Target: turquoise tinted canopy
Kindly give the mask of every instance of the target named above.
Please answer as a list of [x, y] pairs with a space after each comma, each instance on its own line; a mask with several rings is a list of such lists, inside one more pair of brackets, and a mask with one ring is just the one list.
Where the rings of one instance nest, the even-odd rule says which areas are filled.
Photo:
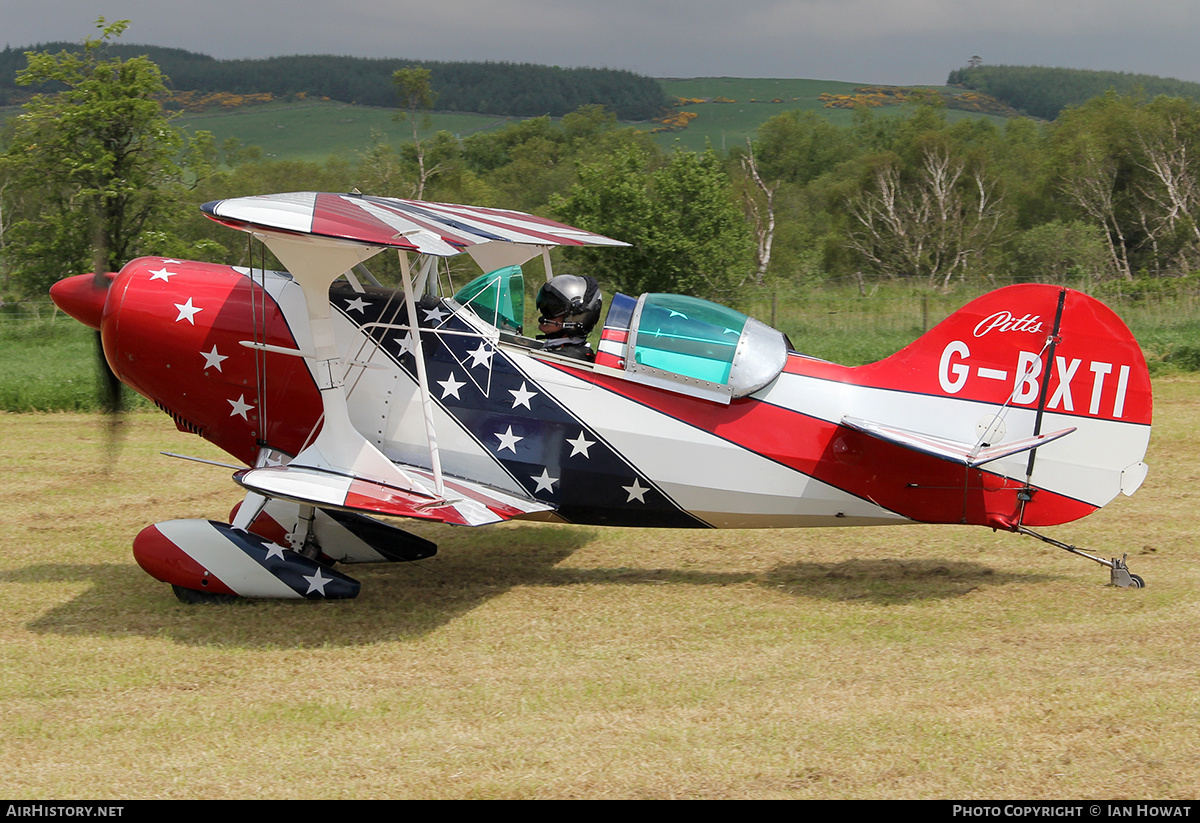
[[639, 364], [718, 384], [727, 384], [737, 347], [748, 318], [739, 312], [698, 298], [667, 294], [646, 294], [637, 330], [634, 360]]

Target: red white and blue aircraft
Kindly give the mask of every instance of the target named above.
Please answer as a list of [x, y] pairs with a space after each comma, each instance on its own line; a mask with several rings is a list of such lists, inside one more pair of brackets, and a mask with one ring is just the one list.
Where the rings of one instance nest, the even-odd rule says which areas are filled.
[[[348, 194], [295, 193], [214, 201], [201, 207], [208, 217], [261, 239], [288, 271], [268, 271], [152, 257], [131, 261], [100, 290], [91, 274], [64, 279], [51, 289], [58, 306], [100, 332], [105, 355], [116, 376], [171, 415], [180, 429], [201, 435], [241, 462], [232, 477], [246, 492], [228, 523], [178, 519], [149, 526], [133, 541], [137, 562], [188, 602], [249, 598], [345, 598], [357, 595], [359, 583], [333, 568], [334, 563], [405, 561], [432, 556], [435, 545], [376, 518], [380, 515], [476, 526], [516, 519], [637, 527], [734, 528], [891, 525], [914, 523], [970, 524], [1031, 535], [1107, 566], [1116, 586], [1142, 586], [1123, 558], [1101, 559], [1033, 531], [1081, 518], [1142, 484], [1152, 413], [1151, 384], [1140, 347], [1113, 311], [1079, 291], [1048, 285], [1010, 285], [973, 301], [906, 348], [879, 363], [850, 368], [793, 352], [785, 335], [747, 316], [701, 299], [661, 294], [612, 296], [594, 362], [559, 356], [521, 334], [524, 292], [520, 265], [541, 254], [549, 277], [551, 249], [557, 246], [624, 246], [619, 241], [520, 212]], [[450, 297], [438, 296], [438, 262], [466, 252], [485, 273]], [[384, 288], [359, 264], [386, 250], [399, 251], [400, 287]]]

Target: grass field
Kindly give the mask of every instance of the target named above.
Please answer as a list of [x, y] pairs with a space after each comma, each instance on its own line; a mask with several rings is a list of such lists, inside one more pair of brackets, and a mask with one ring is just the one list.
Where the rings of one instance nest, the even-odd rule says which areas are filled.
[[1200, 438], [1200, 378], [1158, 379], [1150, 478], [1138, 494], [1053, 534], [1105, 556], [1126, 552], [1148, 589], [1108, 588], [1106, 569], [1030, 540], [976, 529], [938, 527], [701, 533], [512, 524], [483, 530], [412, 527], [440, 543], [440, 554], [419, 564], [354, 571], [365, 585], [356, 602], [185, 607], [134, 565], [129, 547], [134, 534], [151, 521], [180, 517], [224, 518], [239, 496], [224, 470], [158, 456], [159, 449], [220, 457], [155, 412], [127, 416], [117, 462], [108, 461], [106, 425], [97, 417], [77, 414], [0, 414], [4, 548], [0, 555], [0, 795], [9, 798], [1193, 798], [1200, 781], [1197, 621], [1200, 591], [1193, 536]]

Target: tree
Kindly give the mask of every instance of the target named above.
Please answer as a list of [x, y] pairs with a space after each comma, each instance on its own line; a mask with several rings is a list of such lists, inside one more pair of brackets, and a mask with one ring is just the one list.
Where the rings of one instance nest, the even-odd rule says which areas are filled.
[[741, 167], [748, 178], [753, 181], [757, 193], [748, 187], [744, 188], [742, 193], [746, 211], [752, 223], [755, 241], [755, 271], [754, 280], [756, 285], [762, 286], [771, 258], [776, 225], [775, 196], [780, 181], [767, 183], [760, 174], [752, 143], [748, 142], [748, 152], [740, 158]]
[[847, 202], [851, 225], [847, 233], [847, 245], [869, 266], [884, 275], [924, 279], [930, 287], [945, 288], [956, 274], [960, 275], [994, 245], [1004, 215], [994, 185], [981, 170], [972, 170], [946, 146], [934, 141], [922, 148], [916, 168], [907, 168], [894, 154], [877, 158], [862, 190]]
[[27, 67], [17, 75], [23, 85], [54, 83], [62, 90], [36, 95], [13, 124], [6, 151], [0, 157], [0, 175], [26, 198], [22, 216], [11, 224], [5, 250], [13, 268], [13, 279], [28, 292], [41, 292], [61, 276], [91, 267], [98, 272], [116, 270], [135, 253], [152, 217], [169, 206], [181, 182], [180, 155], [197, 160], [204, 152], [184, 152], [186, 140], [165, 115], [158, 98], [165, 90], [165, 79], [155, 64], [144, 56], [124, 60], [106, 55], [105, 45], [126, 31], [128, 20], [106, 24], [102, 17], [96, 22], [101, 36], [84, 40], [82, 53], [27, 53]]
[[382, 132], [372, 131], [372, 145], [366, 150], [358, 153], [357, 175], [356, 186], [360, 191], [373, 195], [397, 197], [402, 196], [400, 189], [403, 180], [400, 156], [392, 145], [387, 142]]
[[857, 148], [845, 129], [838, 128], [828, 120], [810, 111], [791, 110], [770, 118], [758, 128], [754, 150], [763, 179], [804, 185], [833, 170], [836, 166], [852, 157]]
[[427, 126], [429, 119], [427, 113], [418, 119], [418, 112], [427, 112], [432, 108], [437, 96], [432, 90], [430, 80], [432, 71], [424, 68], [414, 67], [396, 70], [393, 75], [393, 83], [402, 104], [402, 111], [396, 115], [399, 120], [408, 119], [411, 123], [417, 170], [417, 181], [412, 195], [415, 200], [423, 199], [428, 180], [442, 170], [440, 164], [436, 164], [430, 168], [426, 168], [426, 153], [418, 133], [418, 125]]
[[1021, 281], [1034, 282], [1067, 283], [1071, 277], [1089, 281], [1102, 273], [1108, 262], [1108, 249], [1103, 232], [1098, 226], [1080, 221], [1066, 222], [1055, 220], [1034, 227], [1020, 234], [1013, 242], [1014, 278]]
[[638, 144], [630, 143], [606, 158], [580, 166], [579, 179], [567, 198], [554, 198], [556, 214], [566, 222], [631, 243], [632, 249], [616, 250], [579, 249], [573, 253], [586, 271], [614, 288], [630, 293], [665, 292], [711, 297], [728, 294], [747, 276], [751, 243], [745, 221], [719, 159], [711, 149], [700, 155], [677, 148], [662, 165], [652, 169], [651, 158]]
[[1158, 98], [1142, 110], [1134, 131], [1136, 153], [1134, 157], [1141, 175], [1138, 187], [1141, 202], [1140, 221], [1145, 230], [1156, 260], [1182, 270], [1194, 268], [1200, 254], [1200, 189], [1197, 178], [1200, 167], [1200, 111], [1194, 103], [1180, 99]]
[[1178, 98], [1160, 97], [1148, 102], [1141, 98], [1110, 93], [1063, 113], [1052, 127], [1052, 148], [1059, 189], [1080, 215], [1104, 231], [1112, 271], [1130, 281], [1136, 273], [1167, 274], [1190, 271], [1200, 263], [1200, 187], [1196, 182], [1200, 169], [1200, 105]]

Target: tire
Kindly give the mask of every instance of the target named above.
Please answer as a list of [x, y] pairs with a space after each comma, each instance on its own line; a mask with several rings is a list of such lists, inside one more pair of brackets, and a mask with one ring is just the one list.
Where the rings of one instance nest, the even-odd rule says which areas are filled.
[[189, 589], [173, 584], [172, 588], [177, 599], [184, 604], [193, 605], [213, 605], [237, 602], [244, 599], [234, 594], [212, 593]]

